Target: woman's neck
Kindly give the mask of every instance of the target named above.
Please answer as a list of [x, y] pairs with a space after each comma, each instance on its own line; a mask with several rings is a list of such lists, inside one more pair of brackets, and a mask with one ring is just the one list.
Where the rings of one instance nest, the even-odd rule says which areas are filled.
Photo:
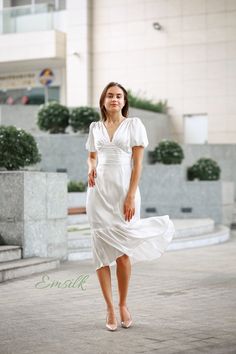
[[110, 123], [112, 122], [114, 124], [121, 122], [124, 118], [120, 112], [115, 113], [109, 114], [109, 116], [107, 116], [107, 122]]

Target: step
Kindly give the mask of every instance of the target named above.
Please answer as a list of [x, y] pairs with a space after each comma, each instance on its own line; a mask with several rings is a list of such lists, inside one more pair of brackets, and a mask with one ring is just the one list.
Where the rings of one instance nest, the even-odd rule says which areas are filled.
[[82, 250], [80, 249], [79, 249], [71, 251], [68, 252], [68, 261], [72, 261], [83, 260], [92, 259], [92, 253], [91, 248], [86, 248]]
[[67, 236], [69, 240], [80, 239], [78, 238], [85, 237], [91, 235], [91, 231], [90, 228], [86, 228], [88, 229], [84, 229], [80, 231], [67, 232]]
[[60, 260], [55, 258], [29, 257], [31, 258], [26, 258], [13, 261], [3, 262], [0, 265], [0, 282], [25, 276], [31, 275], [37, 273], [39, 273], [53, 269], [58, 268], [60, 264]]
[[87, 223], [82, 223], [80, 224], [74, 224], [70, 225], [67, 227], [67, 231], [73, 233], [75, 231], [81, 231], [90, 229], [90, 225]]
[[205, 234], [203, 235], [183, 237], [181, 238], [174, 238], [171, 243], [168, 247], [168, 251], [174, 250], [178, 250], [197, 247], [212, 245], [228, 241], [230, 238], [230, 230], [227, 226], [221, 225], [216, 225], [213, 231]]
[[19, 246], [4, 245], [0, 246], [0, 263], [14, 260], [21, 259], [22, 255], [22, 248]]
[[84, 224], [79, 224], [68, 226], [68, 230], [74, 230], [76, 231], [71, 231], [67, 233], [68, 237], [68, 261], [72, 261], [83, 260], [92, 259], [91, 242], [91, 236], [90, 225], [87, 223], [82, 223]]
[[83, 223], [87, 223], [88, 222], [88, 218], [87, 214], [80, 214], [76, 215], [68, 215], [67, 218], [67, 225], [71, 225]]
[[86, 237], [82, 237], [78, 239], [72, 240], [68, 240], [68, 250], [72, 250], [76, 248], [82, 248], [80, 249], [89, 248], [91, 249], [91, 237], [89, 236]]
[[181, 238], [190, 236], [191, 237], [195, 235], [197, 236], [202, 234], [203, 235], [210, 232], [214, 230], [215, 224], [214, 220], [207, 218], [196, 219], [196, 218], [191, 218], [186, 219], [172, 219], [173, 222], [176, 229], [176, 233], [175, 238]]

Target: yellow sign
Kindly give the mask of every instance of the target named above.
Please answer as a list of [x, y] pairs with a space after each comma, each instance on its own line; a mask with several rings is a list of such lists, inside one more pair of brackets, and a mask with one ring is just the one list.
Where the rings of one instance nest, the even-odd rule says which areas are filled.
[[45, 69], [40, 72], [39, 79], [40, 83], [45, 86], [48, 86], [53, 82], [54, 78], [54, 74], [52, 70], [48, 68]]

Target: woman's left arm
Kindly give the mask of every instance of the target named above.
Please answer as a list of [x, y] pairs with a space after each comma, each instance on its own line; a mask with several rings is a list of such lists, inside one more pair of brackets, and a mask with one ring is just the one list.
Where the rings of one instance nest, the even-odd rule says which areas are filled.
[[131, 221], [130, 220], [133, 216], [135, 213], [135, 196], [141, 175], [142, 169], [142, 163], [143, 159], [144, 147], [142, 146], [134, 146], [132, 149], [133, 166], [131, 175], [129, 188], [127, 194], [124, 204], [124, 208], [125, 220]]

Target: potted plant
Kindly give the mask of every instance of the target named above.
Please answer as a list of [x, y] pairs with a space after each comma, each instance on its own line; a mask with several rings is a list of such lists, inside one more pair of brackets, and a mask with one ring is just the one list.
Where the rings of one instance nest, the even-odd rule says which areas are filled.
[[177, 142], [170, 140], [162, 139], [154, 150], [148, 152], [148, 160], [149, 164], [154, 166], [149, 166], [149, 169], [154, 171], [152, 172], [157, 175], [159, 181], [165, 180], [166, 178], [173, 179], [177, 181], [181, 180], [183, 172], [182, 171], [181, 163], [184, 157], [184, 153], [181, 147]]
[[69, 124], [69, 117], [70, 113], [68, 108], [66, 106], [62, 105], [55, 101], [51, 101], [51, 102], [41, 105], [37, 115], [37, 124], [40, 129], [40, 130], [49, 131], [50, 134], [65, 133], [66, 128]]
[[198, 159], [197, 162], [190, 167], [187, 168], [187, 179], [190, 181], [197, 179], [201, 181], [206, 181], [219, 180], [220, 178], [221, 169], [220, 168], [216, 161], [210, 158], [203, 158], [205, 157]]
[[80, 131], [83, 133], [88, 133], [89, 129], [90, 123], [94, 121], [98, 121], [100, 119], [100, 115], [99, 114], [94, 108], [85, 106], [86, 107], [79, 107], [72, 109], [69, 120], [69, 123], [72, 128], [74, 132]]
[[182, 164], [181, 163], [184, 157], [184, 153], [182, 148], [177, 142], [165, 139], [162, 139], [161, 141], [155, 149], [149, 153], [150, 164], [151, 163], [159, 162], [166, 165], [178, 164]]
[[0, 126], [0, 168], [4, 170], [18, 170], [23, 167], [35, 164], [41, 161], [41, 155], [38, 150], [37, 144], [34, 138], [31, 134], [24, 131], [23, 129], [17, 128], [14, 126]]

